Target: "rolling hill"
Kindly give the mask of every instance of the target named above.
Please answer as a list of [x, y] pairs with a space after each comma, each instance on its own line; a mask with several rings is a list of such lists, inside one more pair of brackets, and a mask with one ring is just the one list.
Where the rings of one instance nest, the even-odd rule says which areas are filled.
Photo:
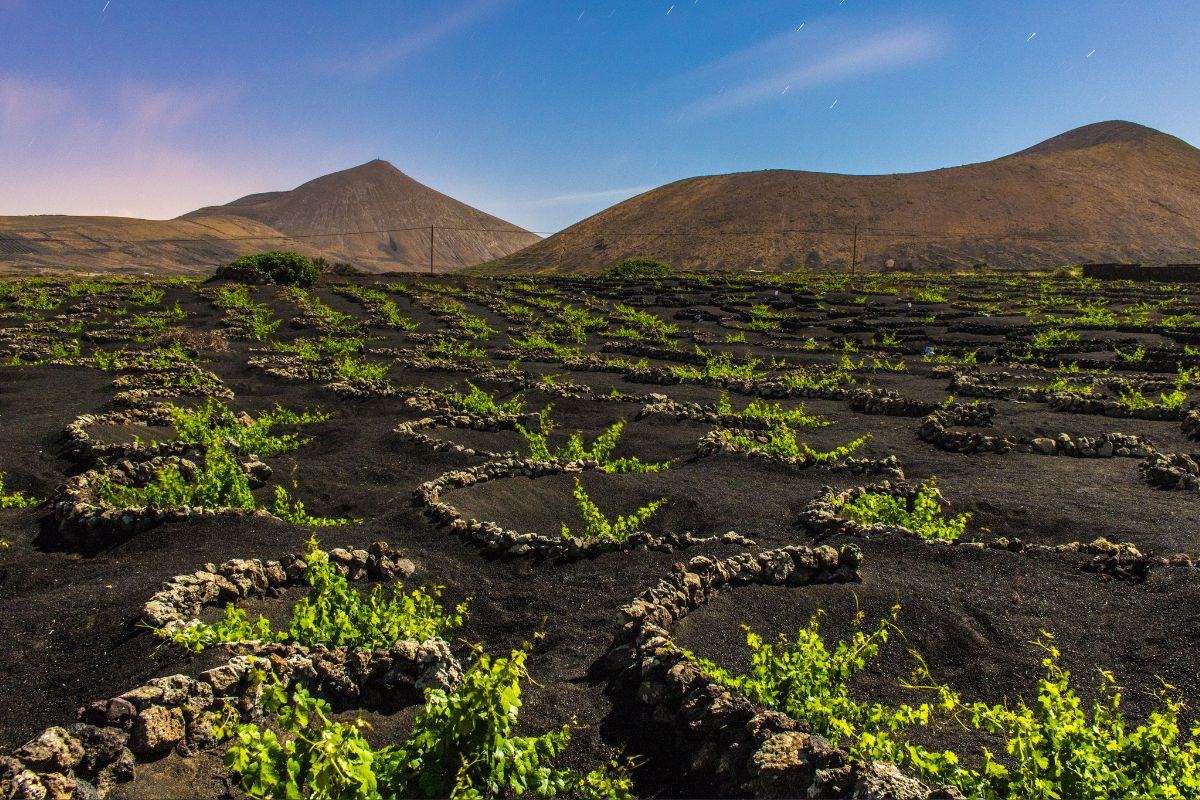
[[618, 260], [634, 256], [658, 257], [680, 268], [785, 270], [803, 266], [847, 269], [857, 240], [857, 263], [873, 270], [886, 266], [922, 268], [962, 266], [985, 262], [994, 266], [1031, 269], [1091, 261], [1200, 261], [1200, 151], [1180, 139], [1131, 122], [1109, 121], [1078, 128], [1011, 155], [987, 162], [917, 173], [886, 175], [853, 175], [777, 170], [698, 177], [671, 183], [615, 205], [520, 252], [480, 267], [481, 272], [597, 271]]
[[370, 271], [427, 270], [429, 265], [430, 224], [436, 225], [434, 268], [445, 272], [503, 256], [539, 240], [537, 236], [440, 193], [412, 179], [388, 163], [378, 160], [316, 179], [293, 190], [250, 195], [223, 206], [206, 207], [172, 220], [46, 215], [0, 217], [0, 269], [188, 273], [206, 272], [243, 254], [271, 249], [295, 250], [333, 262], [346, 261]]

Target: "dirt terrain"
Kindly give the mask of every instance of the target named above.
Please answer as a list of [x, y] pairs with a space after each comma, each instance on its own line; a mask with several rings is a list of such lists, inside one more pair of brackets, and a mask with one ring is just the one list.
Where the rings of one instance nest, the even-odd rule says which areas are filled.
[[[357, 280], [298, 292], [272, 286], [250, 288], [262, 329], [216, 293], [225, 285], [174, 280], [155, 284], [56, 281], [9, 283], [0, 302], [0, 465], [4, 493], [21, 492], [44, 503], [0, 511], [0, 742], [8, 754], [49, 727], [73, 724], [78, 708], [176, 673], [197, 677], [231, 657], [221, 646], [193, 655], [154, 636], [144, 621], [146, 605], [167, 580], [234, 559], [283, 559], [316, 534], [323, 547], [364, 548], [382, 540], [416, 566], [406, 585], [444, 586], [443, 603], [469, 602], [469, 615], [449, 646], [467, 664], [477, 644], [496, 656], [533, 642], [518, 731], [534, 735], [569, 722], [577, 726], [563, 763], [587, 770], [622, 754], [633, 757], [636, 796], [744, 795], [752, 791], [691, 760], [692, 733], [677, 731], [609, 650], [622, 636], [620, 609], [697, 556], [753, 558], [786, 546], [859, 548], [861, 566], [798, 585], [757, 580], [724, 590], [668, 626], [676, 645], [733, 670], [748, 663], [744, 624], [767, 637], [794, 633], [820, 608], [828, 641], [849, 635], [856, 609], [873, 625], [899, 603], [897, 636], [855, 681], [852, 691], [873, 701], [910, 702], [911, 647], [938, 678], [972, 701], [1030, 697], [1043, 670], [1040, 631], [1052, 632], [1082, 697], [1093, 698], [1099, 667], [1116, 674], [1131, 720], [1143, 720], [1164, 680], [1192, 705], [1200, 694], [1200, 577], [1196, 569], [1200, 462], [1194, 461], [1200, 357], [1196, 297], [1178, 287], [1089, 283], [1071, 278], [848, 278], [798, 274], [775, 279], [721, 276], [633, 282], [569, 279]], [[252, 493], [261, 508], [281, 485], [315, 515], [359, 522], [317, 529], [266, 514], [189, 511], [159, 521], [88, 495], [79, 480], [171, 445], [174, 429], [154, 416], [163, 402], [194, 408], [206, 394], [253, 416], [272, 408], [325, 409], [329, 419], [295, 428], [312, 441], [266, 461], [270, 474]], [[842, 525], [816, 514], [824, 496], [857, 487], [916, 486], [935, 476], [946, 514], [971, 514], [958, 541], [928, 541], [904, 529]], [[179, 746], [137, 755], [136, 779], [107, 786], [111, 797], [226, 796], [232, 789], [219, 748]], [[575, 430], [588, 442], [625, 419], [614, 456], [670, 465], [659, 471], [618, 473], [568, 460], [529, 468], [530, 444], [519, 430], [552, 420], [549, 447], [562, 447]], [[572, 494], [575, 479], [610, 519], [665, 497], [666, 504], [640, 527], [642, 546], [582, 542], [574, 551], [560, 529], [585, 527]], [[740, 412], [755, 399], [822, 418], [792, 430], [817, 458], [766, 453], [766, 424]], [[365, 702], [338, 706], [345, 719], [364, 716], [376, 747], [405, 737], [416, 711]], [[519, 398], [520, 413], [481, 412], [454, 403], [470, 382], [501, 403]], [[926, 741], [969, 755], [980, 746], [952, 723], [921, 732]], [[243, 605], [280, 619], [303, 593], [290, 589]], [[465, 485], [456, 476], [498, 464], [504, 469]]]

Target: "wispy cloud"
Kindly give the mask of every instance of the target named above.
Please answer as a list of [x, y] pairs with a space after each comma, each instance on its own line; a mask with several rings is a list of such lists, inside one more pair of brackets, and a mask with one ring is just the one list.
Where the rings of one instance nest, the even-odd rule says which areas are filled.
[[122, 84], [117, 90], [115, 97], [123, 125], [128, 131], [138, 134], [151, 134], [173, 131], [202, 119], [207, 113], [219, 106], [231, 104], [240, 92], [229, 87], [201, 87], [195, 88], [159, 87], [140, 84]]
[[933, 57], [943, 49], [945, 38], [942, 28], [930, 25], [907, 25], [868, 35], [850, 35], [841, 30], [834, 41], [825, 42], [794, 32], [762, 41], [673, 79], [669, 83], [720, 82], [723, 88], [684, 106], [682, 116], [692, 118], [708, 117], [751, 107], [780, 97], [786, 88], [790, 95], [869, 74], [898, 69]]
[[484, 20], [508, 4], [511, 0], [469, 0], [446, 13], [403, 35], [390, 41], [368, 49], [356, 57], [338, 63], [335, 67], [336, 72], [361, 79], [377, 76], [398, 64]]
[[59, 85], [12, 75], [0, 75], [0, 134], [25, 132], [61, 114], [73, 97], [73, 91]]
[[265, 186], [287, 186], [270, 164], [256, 163], [253, 154], [238, 153], [218, 131], [228, 130], [239, 88], [209, 85], [196, 87], [125, 83], [100, 92], [0, 72], [0, 175], [4, 175], [4, 192], [0, 193], [0, 214], [60, 213], [77, 214], [118, 214], [157, 218], [173, 216], [204, 204], [224, 202]]

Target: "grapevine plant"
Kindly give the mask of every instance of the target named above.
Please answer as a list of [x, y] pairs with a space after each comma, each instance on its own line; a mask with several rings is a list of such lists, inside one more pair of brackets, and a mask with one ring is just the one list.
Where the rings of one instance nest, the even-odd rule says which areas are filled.
[[807, 413], [802, 405], [794, 409], [783, 409], [779, 403], [769, 403], [759, 398], [752, 399], [748, 405], [739, 411], [734, 410], [730, 401], [728, 392], [723, 392], [717, 403], [716, 412], [723, 417], [737, 417], [741, 419], [755, 420], [772, 426], [780, 424], [799, 427], [824, 427], [832, 422], [818, 415]]
[[296, 412], [276, 405], [274, 409], [263, 412], [254, 418], [244, 415], [240, 417], [218, 400], [209, 397], [203, 406], [193, 410], [170, 406], [170, 412], [178, 440], [185, 443], [212, 444], [229, 438], [236, 442], [238, 451], [263, 456], [274, 456], [293, 451], [311, 440], [295, 434], [274, 435], [271, 431], [277, 425], [306, 425], [330, 420], [331, 414], [320, 410]]
[[157, 632], [173, 644], [197, 652], [218, 643], [255, 640], [308, 646], [347, 647], [368, 649], [392, 646], [396, 641], [446, 638], [462, 625], [469, 604], [465, 601], [448, 611], [439, 603], [442, 587], [418, 588], [406, 593], [401, 583], [392, 584], [390, 595], [377, 584], [365, 599], [331, 566], [327, 553], [321, 550], [316, 539], [311, 537], [306, 547], [304, 579], [311, 588], [308, 596], [295, 605], [287, 630], [274, 631], [266, 618], [261, 615], [252, 623], [243, 610], [232, 604], [227, 605], [222, 619], [211, 625], [199, 621], [182, 630]]
[[[632, 534], [667, 502], [665, 498], [653, 501], [628, 515], [618, 516], [615, 521], [610, 521], [590, 498], [577, 477], [573, 494], [576, 500], [579, 513], [585, 523], [582, 538], [626, 542]], [[574, 536], [565, 522], [562, 526], [562, 537], [567, 538]]]
[[626, 420], [619, 420], [611, 425], [604, 433], [599, 434], [589, 447], [584, 445], [581, 431], [574, 432], [562, 447], [551, 450], [548, 443], [548, 435], [554, 426], [548, 415], [552, 407], [548, 406], [539, 413], [541, 431], [534, 432], [519, 424], [515, 428], [525, 439], [529, 447], [530, 458], [541, 461], [565, 461], [594, 460], [600, 463], [602, 469], [609, 473], [647, 473], [656, 472], [669, 468], [671, 462], [645, 463], [634, 457], [613, 458], [612, 454], [619, 442]]
[[361, 732], [367, 723], [334, 721], [329, 704], [299, 687], [290, 692], [277, 680], [259, 671], [254, 676], [262, 685], [261, 703], [267, 712], [274, 715], [282, 735], [253, 723], [241, 723], [232, 708], [216, 730], [218, 738], [232, 740], [224, 760], [241, 789], [252, 798], [343, 800], [380, 800], [384, 798], [450, 798], [465, 800], [531, 793], [541, 797], [631, 798], [632, 783], [625, 764], [617, 762], [584, 773], [554, 765], [571, 739], [571, 724], [536, 736], [514, 735], [521, 705], [521, 682], [529, 677], [525, 664], [529, 646], [495, 660], [481, 651], [455, 690], [429, 689], [411, 732], [402, 744], [373, 749]]
[[969, 512], [950, 517], [943, 514], [935, 479], [931, 478], [918, 488], [916, 495], [911, 500], [886, 493], [863, 493], [852, 501], [841, 501], [835, 504], [836, 509], [845, 516], [868, 525], [880, 524], [902, 527], [913, 531], [925, 539], [948, 541], [955, 541], [962, 535], [971, 516]]
[[798, 441], [796, 432], [787, 423], [778, 422], [765, 433], [765, 441], [761, 441], [753, 436], [736, 430], [717, 428], [717, 434], [736, 450], [742, 452], [759, 452], [785, 459], [796, 459], [808, 464], [831, 464], [847, 457], [863, 446], [870, 438], [869, 434], [827, 451], [818, 451], [813, 449], [806, 443]]
[[143, 487], [132, 487], [103, 479], [98, 488], [99, 497], [105, 502], [116, 507], [152, 506], [161, 507], [190, 507], [254, 509], [255, 505], [245, 470], [234, 454], [218, 443], [210, 446], [200, 463], [192, 466], [185, 475], [184, 465], [171, 464], [156, 472], [150, 483]]
[[[209, 445], [200, 463], [170, 464], [157, 471], [146, 486], [128, 486], [106, 478], [99, 483], [97, 490], [100, 500], [112, 506], [122, 508], [145, 506], [164, 508], [194, 507], [254, 510], [258, 507], [250, 489], [249, 479], [245, 469], [234, 453], [228, 450], [224, 442], [216, 442]], [[316, 517], [308, 513], [300, 500], [291, 498], [286, 489], [277, 485], [272, 504], [266, 509], [274, 516], [294, 524], [319, 527], [357, 523], [362, 520]]]
[[[912, 681], [901, 681], [902, 687], [936, 694], [936, 702], [893, 706], [856, 700], [850, 692], [852, 681], [877, 656], [892, 634], [903, 635], [895, 623], [900, 609], [897, 605], [872, 633], [859, 630], [830, 649], [819, 632], [821, 610], [791, 640], [784, 634], [773, 644], [746, 628], [751, 657], [749, 671], [737, 676], [688, 651], [683, 656], [697, 665], [715, 682], [769, 708], [808, 722], [813, 732], [847, 748], [853, 759], [888, 761], [910, 771], [930, 786], [956, 786], [965, 796], [987, 800], [1027, 800], [1181, 798], [1200, 796], [1200, 723], [1193, 723], [1185, 736], [1179, 719], [1185, 707], [1174, 688], [1166, 684], [1157, 694], [1159, 704], [1140, 726], [1132, 726], [1121, 711], [1121, 692], [1112, 673], [1099, 668], [1101, 682], [1089, 712], [1070, 682], [1070, 672], [1062, 667], [1051, 633], [1031, 643], [1044, 651], [1042, 676], [1031, 703], [1023, 697], [993, 705], [965, 701], [957, 692], [935, 680], [918, 654]], [[970, 767], [953, 750], [933, 751], [909, 739], [915, 729], [952, 723], [982, 740]], [[1003, 754], [993, 753], [985, 743], [1002, 742]], [[858, 628], [864, 616], [859, 611], [852, 623]]]
[[467, 381], [467, 391], [459, 392], [451, 388], [440, 391], [438, 395], [456, 409], [467, 413], [484, 416], [505, 416], [519, 414], [523, 407], [523, 400], [519, 397], [514, 397], [502, 403], [498, 402], [492, 394]]
[[20, 491], [5, 492], [5, 473], [0, 472], [0, 509], [26, 508], [37, 505], [41, 502], [39, 499], [29, 496]]

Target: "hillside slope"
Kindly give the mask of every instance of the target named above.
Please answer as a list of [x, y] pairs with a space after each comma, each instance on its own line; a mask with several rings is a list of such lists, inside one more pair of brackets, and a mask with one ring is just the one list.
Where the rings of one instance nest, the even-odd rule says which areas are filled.
[[204, 273], [243, 254], [272, 249], [297, 250], [311, 256], [333, 256], [312, 246], [308, 241], [294, 240], [255, 220], [233, 215], [213, 215], [197, 220], [149, 220], [121, 217], [49, 215], [0, 217], [0, 269], [28, 272], [70, 270], [76, 271], [169, 274]]
[[439, 270], [459, 268], [504, 256], [540, 240], [537, 236], [417, 182], [387, 162], [378, 159], [360, 166], [323, 176], [289, 191], [249, 195], [222, 206], [204, 208], [182, 216], [182, 220], [201, 221], [210, 217], [236, 215], [257, 221], [288, 235], [304, 238], [313, 245], [362, 267], [379, 270], [429, 267], [430, 225], [436, 225], [434, 263]]
[[1159, 261], [1200, 260], [1200, 151], [1175, 137], [1129, 122], [1112, 121], [1082, 127], [995, 161], [919, 173], [865, 176], [778, 170], [699, 177], [672, 183], [613, 206], [521, 252], [482, 267], [483, 271], [596, 271], [617, 260], [635, 255], [661, 258], [680, 268], [786, 270], [802, 265], [845, 268], [850, 264], [856, 224], [858, 263], [878, 269], [892, 259], [896, 267], [937, 267], [985, 262], [1009, 268], [1043, 268], [1085, 261]]

